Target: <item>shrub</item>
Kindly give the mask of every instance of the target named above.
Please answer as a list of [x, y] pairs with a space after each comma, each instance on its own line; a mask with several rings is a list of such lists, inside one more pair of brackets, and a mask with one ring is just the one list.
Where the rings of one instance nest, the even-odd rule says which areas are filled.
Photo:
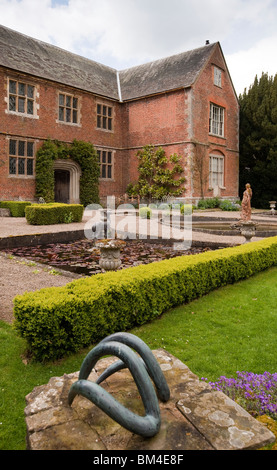
[[0, 203], [0, 207], [2, 208], [6, 208], [10, 210], [11, 216], [16, 217], [24, 217], [25, 215], [25, 208], [30, 205], [31, 205], [31, 202], [23, 201], [3, 201], [1, 202]]
[[150, 219], [152, 215], [152, 209], [148, 207], [141, 207], [139, 210], [139, 215], [141, 218], [145, 218]]
[[81, 222], [82, 220], [84, 208], [81, 204], [76, 204], [48, 203], [50, 204], [34, 204], [30, 206], [26, 207], [25, 215], [28, 223], [32, 225], [48, 225], [64, 223], [75, 222]]
[[29, 292], [15, 298], [14, 303], [15, 327], [26, 341], [34, 359], [41, 361], [56, 359], [94, 343], [114, 332], [123, 331], [150, 321], [169, 309], [199, 297], [218, 287], [246, 278], [269, 267], [277, 264], [277, 236], [235, 247], [188, 256], [181, 256], [172, 259], [134, 267], [115, 272], [110, 272], [76, 280], [62, 287], [45, 289], [35, 292]]
[[181, 206], [181, 214], [188, 215], [192, 214], [193, 212], [193, 206], [190, 204], [185, 204]]
[[156, 148], [152, 145], [146, 145], [137, 153], [138, 161], [138, 180], [135, 185], [129, 184], [127, 190], [129, 195], [138, 195], [148, 201], [157, 200], [161, 201], [164, 197], [173, 196], [178, 196], [184, 192], [183, 184], [185, 181], [185, 177], [181, 176], [184, 172], [184, 168], [180, 161], [182, 157], [174, 153], [167, 158], [165, 151], [162, 147]]
[[220, 205], [220, 201], [218, 197], [213, 198], [203, 199], [199, 200], [197, 207], [200, 209], [207, 209], [218, 208]]
[[224, 211], [237, 211], [239, 210], [239, 206], [235, 204], [228, 200], [224, 200], [220, 202], [220, 209]]

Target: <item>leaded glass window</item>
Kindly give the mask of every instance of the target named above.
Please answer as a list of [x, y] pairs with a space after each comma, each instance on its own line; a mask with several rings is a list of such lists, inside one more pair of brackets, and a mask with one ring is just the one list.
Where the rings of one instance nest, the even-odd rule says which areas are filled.
[[113, 108], [109, 106], [102, 104], [97, 103], [97, 127], [105, 130], [112, 131], [113, 123]]
[[112, 179], [113, 177], [113, 152], [111, 151], [101, 150], [97, 150], [100, 167], [100, 178], [107, 179]]
[[58, 114], [59, 116], [59, 121], [69, 123], [78, 124], [78, 98], [71, 95], [59, 93], [59, 110]]
[[9, 105], [9, 111], [23, 114], [31, 116], [34, 115], [34, 108], [35, 92], [34, 94], [35, 87], [29, 84], [19, 81], [13, 80], [9, 80], [9, 95], [8, 99]]
[[10, 157], [9, 160], [9, 174], [12, 175], [16, 175], [16, 158], [12, 157]]
[[18, 140], [14, 139], [10, 139], [9, 144], [9, 175], [26, 176], [34, 176], [34, 142], [30, 141]]

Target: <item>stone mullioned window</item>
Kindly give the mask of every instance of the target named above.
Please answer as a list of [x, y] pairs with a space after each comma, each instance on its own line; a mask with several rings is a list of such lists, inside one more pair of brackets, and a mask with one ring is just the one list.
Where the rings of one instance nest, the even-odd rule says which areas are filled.
[[113, 153], [112, 151], [102, 150], [98, 149], [97, 152], [99, 160], [100, 168], [100, 178], [105, 179], [112, 179], [113, 177], [113, 168], [114, 164]]
[[8, 94], [7, 101], [8, 103], [7, 110], [9, 113], [13, 113], [30, 117], [37, 117], [37, 110], [38, 106], [36, 103], [36, 87], [29, 83], [20, 80], [8, 79]]
[[98, 103], [97, 104], [97, 128], [109, 131], [113, 131], [113, 108], [110, 106], [104, 104]]
[[15, 139], [9, 139], [9, 175], [12, 176], [23, 177], [34, 176], [34, 142], [32, 141], [19, 140]]
[[72, 95], [63, 93], [59, 93], [59, 113], [58, 118], [59, 122], [62, 122], [74, 124], [78, 124], [79, 122], [79, 102], [78, 98]]

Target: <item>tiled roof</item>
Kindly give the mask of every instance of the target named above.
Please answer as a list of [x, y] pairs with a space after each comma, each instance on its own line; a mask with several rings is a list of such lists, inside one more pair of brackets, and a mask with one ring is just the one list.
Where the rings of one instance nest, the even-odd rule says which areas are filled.
[[89, 92], [116, 100], [120, 100], [120, 92], [123, 101], [181, 88], [189, 87], [193, 84], [209, 57], [216, 44], [211, 44], [194, 50], [144, 64], [118, 72], [114, 69], [30, 37], [22, 34], [0, 25], [0, 65], [8, 68], [38, 77], [54, 81]]
[[38, 77], [54, 81], [107, 97], [115, 99], [119, 99], [117, 81], [117, 72], [113, 69], [77, 55], [66, 51], [57, 47], [29, 37], [2, 26], [0, 26], [0, 65]]
[[123, 100], [131, 99], [181, 88], [185, 88], [189, 87], [193, 84], [209, 58], [212, 50], [216, 44], [211, 44], [203, 47], [152, 62], [125, 70], [119, 73], [122, 96]]

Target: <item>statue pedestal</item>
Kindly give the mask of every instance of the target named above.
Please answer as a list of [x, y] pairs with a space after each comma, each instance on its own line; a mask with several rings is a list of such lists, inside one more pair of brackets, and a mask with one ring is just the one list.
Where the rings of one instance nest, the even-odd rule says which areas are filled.
[[[186, 365], [163, 349], [152, 351], [159, 363], [170, 389], [171, 397], [167, 403], [159, 402], [161, 414], [161, 428], [154, 437], [146, 438], [136, 435], [122, 427], [87, 399], [78, 395], [71, 406], [67, 405], [68, 392], [71, 386], [78, 378], [78, 372], [60, 377], [52, 377], [48, 384], [37, 387], [26, 397], [25, 417], [27, 428], [27, 450], [86, 450], [103, 451], [138, 450], [142, 451], [163, 450], [183, 451], [188, 450], [227, 450], [258, 449], [275, 440], [275, 436], [266, 428], [222, 392], [214, 391], [207, 383], [200, 381], [196, 375], [192, 373]], [[145, 411], [136, 385], [128, 369], [117, 372], [104, 381], [102, 386], [126, 407], [138, 414]], [[94, 381], [117, 357], [108, 357], [100, 360], [90, 375], [89, 380]]]
[[244, 243], [249, 243], [251, 240], [253, 236], [254, 238], [256, 231], [257, 223], [254, 222], [250, 220], [251, 221], [241, 221], [241, 220], [236, 223], [232, 224], [231, 227], [232, 229], [239, 230], [241, 235], [244, 236], [245, 240]]

